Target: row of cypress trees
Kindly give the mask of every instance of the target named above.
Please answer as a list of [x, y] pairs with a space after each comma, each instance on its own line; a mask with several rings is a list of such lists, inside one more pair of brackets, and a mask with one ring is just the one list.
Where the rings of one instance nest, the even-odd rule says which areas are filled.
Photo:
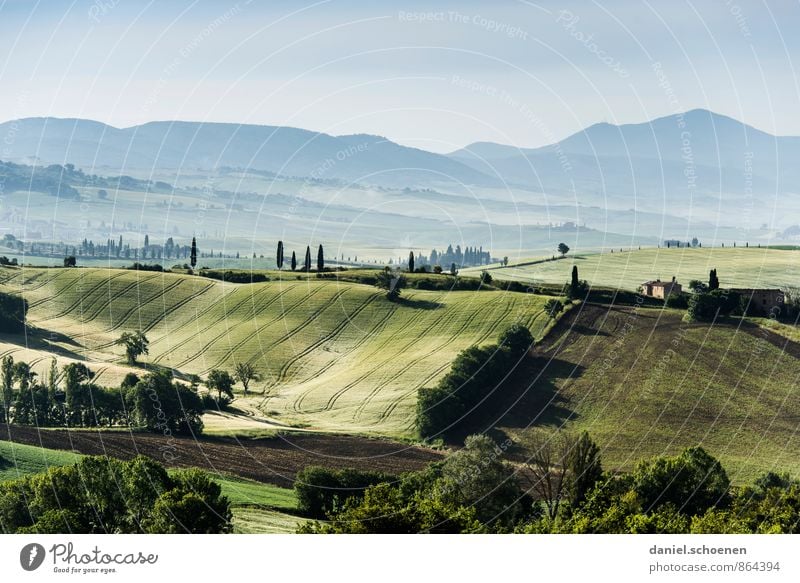
[[[279, 270], [283, 268], [284, 262], [284, 245], [283, 241], [278, 241], [276, 257], [276, 263]], [[318, 245], [316, 268], [318, 272], [324, 271], [325, 264], [323, 244]], [[311, 271], [311, 267], [312, 263], [310, 246], [307, 246], [302, 270], [305, 271]], [[295, 251], [292, 251], [290, 263], [291, 270], [295, 271], [298, 265]]]

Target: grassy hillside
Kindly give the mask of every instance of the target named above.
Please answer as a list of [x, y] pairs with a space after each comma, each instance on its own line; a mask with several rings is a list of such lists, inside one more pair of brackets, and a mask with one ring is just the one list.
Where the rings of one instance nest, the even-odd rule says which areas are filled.
[[530, 425], [588, 430], [601, 446], [607, 469], [629, 470], [640, 459], [673, 452], [699, 443], [722, 460], [735, 482], [750, 479], [763, 470], [788, 471], [800, 476], [800, 393], [798, 389], [800, 346], [773, 331], [745, 321], [714, 325], [685, 323], [679, 311], [588, 306], [574, 310], [560, 321], [548, 341], [517, 377], [520, 399], [497, 425], [523, 445], [531, 435]]
[[[578, 265], [580, 277], [593, 285], [634, 290], [644, 281], [659, 278], [666, 281], [675, 275], [679, 282], [685, 285], [692, 279], [707, 281], [710, 268], [717, 268], [722, 287], [775, 287], [800, 286], [800, 251], [790, 250], [758, 248], [697, 248], [647, 249], [610, 253], [580, 254], [557, 261], [532, 261], [491, 269], [492, 276], [502, 280], [513, 280], [560, 284], [569, 281], [572, 265]], [[465, 270], [466, 274], [478, 270]]]
[[[360, 284], [292, 277], [264, 283], [240, 285], [178, 274], [91, 268], [71, 269], [0, 269], [0, 289], [23, 294], [30, 304], [29, 321], [37, 330], [28, 340], [28, 349], [57, 352], [63, 358], [87, 358], [95, 370], [103, 371], [99, 381], [112, 386], [127, 372], [121, 348], [114, 343], [123, 331], [142, 329], [150, 339], [150, 354], [144, 361], [185, 373], [206, 374], [213, 368], [232, 370], [237, 362], [251, 362], [264, 377], [253, 387], [257, 394], [236, 401], [253, 416], [264, 412], [277, 427], [288, 424], [330, 431], [405, 436], [411, 434], [416, 391], [445, 373], [457, 352], [473, 344], [493, 341], [506, 326], [518, 321], [528, 325], [536, 337], [541, 337], [549, 321], [542, 308], [545, 299], [534, 295], [496, 291], [435, 292], [407, 289], [401, 302], [389, 302], [376, 288]], [[5, 337], [6, 349], [19, 350], [20, 339]], [[45, 353], [37, 364], [42, 372], [48, 363]]]

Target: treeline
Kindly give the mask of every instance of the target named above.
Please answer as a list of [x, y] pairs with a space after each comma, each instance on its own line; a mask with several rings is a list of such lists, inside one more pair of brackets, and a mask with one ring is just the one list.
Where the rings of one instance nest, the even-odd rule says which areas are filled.
[[428, 263], [435, 265], [448, 266], [453, 263], [460, 267], [477, 266], [491, 264], [491, 255], [489, 251], [484, 251], [482, 247], [467, 246], [463, 250], [459, 244], [454, 249], [452, 245], [449, 245], [445, 251], [432, 250], [428, 259], [421, 255], [419, 258], [420, 263]]
[[28, 302], [22, 296], [0, 292], [0, 332], [14, 334], [24, 332], [26, 321], [26, 316], [28, 309]]
[[84, 458], [74, 465], [50, 468], [46, 472], [0, 483], [0, 532], [21, 534], [63, 534], [150, 533], [154, 534], [197, 533], [208, 534], [229, 532], [232, 526], [229, 500], [221, 494], [220, 485], [198, 469], [178, 470], [170, 474], [158, 463], [141, 455], [130, 461], [98, 456]]
[[500, 335], [497, 344], [469, 347], [457, 355], [450, 370], [435, 387], [419, 389], [416, 414], [416, 424], [420, 437], [427, 440], [456, 435], [466, 426], [477, 410], [486, 399], [497, 400], [503, 387], [503, 382], [533, 346], [534, 340], [529, 330], [520, 324], [514, 324]]
[[5, 356], [0, 364], [0, 422], [5, 422], [46, 427], [110, 427], [121, 426], [142, 428], [167, 434], [186, 434], [197, 435], [203, 431], [202, 414], [207, 405], [195, 389], [176, 382], [169, 372], [153, 372], [141, 378], [131, 372], [126, 376], [119, 388], [105, 388], [92, 382], [95, 373], [81, 363], [69, 363], [59, 370], [54, 359], [48, 372], [41, 381], [28, 363], [14, 361], [12, 356]]
[[[800, 480], [770, 472], [743, 487], [732, 487], [722, 464], [700, 447], [692, 447], [675, 456], [664, 456], [640, 462], [630, 474], [603, 471], [600, 450], [587, 433], [576, 435], [541, 431], [519, 454], [526, 461], [509, 462], [510, 453], [519, 445], [508, 439], [499, 445], [485, 435], [467, 437], [465, 447], [420, 471], [385, 480], [360, 490], [344, 489], [338, 486], [340, 499], [315, 508], [328, 509], [323, 521], [306, 522], [298, 530], [303, 533], [757, 533], [798, 533], [800, 529]], [[309, 489], [309, 485], [297, 483], [298, 492]]]

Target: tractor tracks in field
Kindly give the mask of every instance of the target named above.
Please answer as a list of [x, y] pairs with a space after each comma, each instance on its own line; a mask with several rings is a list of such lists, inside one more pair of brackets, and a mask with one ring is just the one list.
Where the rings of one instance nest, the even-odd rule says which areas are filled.
[[[324, 344], [340, 334], [353, 320], [381, 295], [376, 293], [368, 298], [349, 314], [346, 314], [343, 320], [328, 333], [315, 342], [310, 345], [297, 354], [293, 355], [281, 368], [276, 378], [268, 388], [273, 388], [283, 382], [288, 375], [291, 368], [297, 364], [299, 360], [312, 353]], [[322, 368], [315, 371], [315, 376], [319, 376], [333, 364], [329, 363]], [[350, 353], [354, 348], [351, 347], [343, 356]]]
[[[411, 389], [404, 392], [396, 398], [391, 401], [378, 417], [373, 425], [379, 424], [389, 417], [402, 402], [411, 396], [415, 394], [431, 380], [436, 377], [452, 365], [452, 362], [446, 362], [435, 370], [422, 381]], [[492, 316], [495, 321], [472, 345], [479, 344], [487, 340], [496, 330], [509, 314], [516, 306], [510, 302], [504, 302], [500, 316]], [[452, 343], [454, 339], [460, 335], [461, 331], [458, 331], [452, 339], [441, 346], [430, 354], [434, 354]], [[366, 403], [362, 405], [366, 407]]]
[[[262, 355], [266, 349], [273, 348], [290, 339], [308, 326], [323, 312], [330, 306], [336, 303], [350, 288], [346, 288], [337, 292], [327, 300], [316, 310], [305, 319], [301, 324], [285, 334], [278, 340], [264, 346], [260, 346], [260, 351]], [[285, 317], [286, 313], [294, 310], [303, 302], [314, 296], [322, 289], [328, 287], [328, 285], [321, 285], [313, 292], [302, 298], [296, 303], [288, 309], [283, 311], [280, 315], [269, 322], [258, 327], [251, 336], [246, 337], [227, 350], [221, 358], [217, 361], [216, 366], [219, 366], [227, 361], [233, 354], [237, 350], [251, 340], [252, 336], [258, 337], [260, 332]], [[203, 370], [203, 374], [209, 372], [211, 368]]]
[[[327, 404], [317, 411], [323, 411], [330, 410], [338, 399], [345, 393], [375, 371], [375, 369], [372, 369], [355, 379], [333, 394], [329, 399]], [[292, 405], [294, 412], [302, 412], [302, 404], [306, 397], [316, 389], [312, 388], [305, 391], [295, 399]], [[368, 360], [373, 356], [381, 352], [386, 345], [394, 339], [389, 337], [373, 348], [368, 355], [363, 356]], [[426, 328], [423, 334], [432, 328], [444, 317], [444, 313], [437, 318]], [[441, 294], [437, 300], [441, 298]], [[385, 359], [382, 363], [386, 362]]]

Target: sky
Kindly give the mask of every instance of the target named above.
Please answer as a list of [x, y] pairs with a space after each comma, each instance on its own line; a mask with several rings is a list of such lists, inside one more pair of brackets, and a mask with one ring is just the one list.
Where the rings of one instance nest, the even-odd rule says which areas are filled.
[[493, 141], [526, 148], [552, 143], [597, 122], [635, 123], [696, 108], [711, 109], [777, 135], [800, 135], [800, 83], [795, 67], [800, 66], [800, 3], [785, 1], [714, 0], [686, 2], [628, 1], [533, 2], [510, 0], [471, 2], [246, 1], [172, 0], [168, 2], [130, 0], [0, 0], [0, 121], [35, 116], [80, 117], [124, 127], [155, 120], [186, 120], [294, 126], [334, 134], [368, 133], [383, 136], [403, 144], [446, 153], [477, 141]]

